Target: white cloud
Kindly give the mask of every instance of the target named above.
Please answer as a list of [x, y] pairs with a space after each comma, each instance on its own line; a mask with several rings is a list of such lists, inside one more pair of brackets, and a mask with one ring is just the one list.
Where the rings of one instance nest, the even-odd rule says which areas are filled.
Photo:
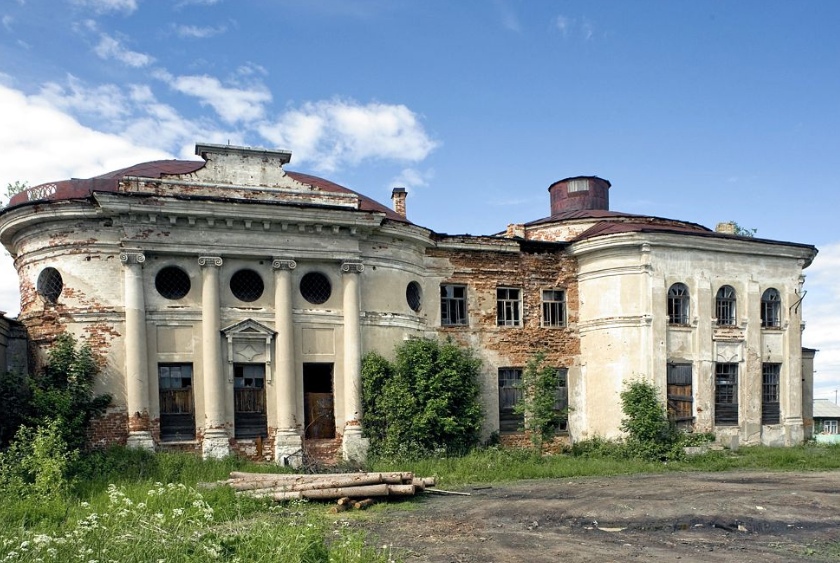
[[177, 35], [184, 38], [206, 38], [221, 34], [225, 32], [227, 28], [222, 25], [215, 27], [208, 26], [202, 27], [191, 25], [179, 25], [175, 27], [175, 29]]
[[130, 50], [124, 47], [120, 41], [104, 33], [100, 37], [100, 41], [94, 49], [94, 52], [101, 58], [106, 60], [110, 59], [114, 59], [131, 67], [138, 68], [147, 66], [153, 62], [154, 58], [146, 54]]
[[69, 112], [79, 112], [92, 115], [100, 116], [107, 119], [115, 119], [127, 115], [129, 111], [126, 99], [121, 88], [111, 84], [90, 88], [86, 88], [82, 82], [72, 75], [68, 75], [66, 87], [54, 82], [47, 82], [42, 88], [38, 97], [54, 107]]
[[201, 5], [208, 6], [217, 4], [221, 2], [221, 0], [182, 0], [173, 6], [177, 9], [190, 5]]
[[434, 176], [434, 172], [430, 170], [425, 171], [421, 171], [414, 168], [405, 168], [395, 177], [391, 181], [387, 188], [400, 187], [404, 187], [410, 190], [422, 187], [428, 186], [429, 182]]
[[296, 162], [308, 162], [321, 171], [332, 171], [345, 164], [355, 165], [366, 159], [388, 159], [417, 162], [425, 158], [437, 145], [426, 133], [417, 115], [403, 105], [393, 105], [377, 103], [362, 105], [352, 101], [332, 100], [306, 103], [299, 109], [292, 109], [281, 115], [274, 123], [260, 125], [259, 132], [278, 147], [293, 149]]
[[567, 35], [569, 31], [572, 24], [572, 20], [565, 16], [560, 15], [555, 19], [555, 24], [558, 30], [565, 36]]
[[815, 397], [833, 397], [834, 391], [840, 387], [840, 294], [837, 289], [837, 281], [840, 277], [840, 241], [822, 247], [812, 266], [805, 270], [806, 276], [805, 288], [808, 292], [803, 302], [803, 317], [807, 324], [803, 335], [804, 346], [818, 350], [815, 361]]
[[8, 15], [4, 15], [2, 18], [2, 24], [4, 28], [8, 31], [12, 31], [12, 23], [14, 20], [13, 16]]
[[72, 0], [73, 4], [90, 9], [96, 13], [100, 14], [112, 12], [123, 12], [129, 14], [137, 10], [137, 0]]
[[262, 85], [257, 85], [247, 89], [224, 86], [217, 78], [205, 75], [201, 76], [181, 76], [173, 78], [169, 81], [170, 86], [181, 93], [199, 98], [201, 105], [210, 105], [225, 122], [232, 124], [239, 122], [251, 122], [264, 118], [264, 105], [272, 101], [271, 93]]
[[509, 4], [503, 0], [496, 0], [495, 4], [500, 16], [503, 27], [510, 31], [517, 32], [521, 32], [521, 25], [517, 14]]
[[554, 21], [554, 26], [564, 37], [568, 37], [572, 35], [579, 36], [588, 41], [594, 36], [596, 30], [594, 24], [586, 18], [581, 18], [580, 20], [563, 15], [558, 15]]

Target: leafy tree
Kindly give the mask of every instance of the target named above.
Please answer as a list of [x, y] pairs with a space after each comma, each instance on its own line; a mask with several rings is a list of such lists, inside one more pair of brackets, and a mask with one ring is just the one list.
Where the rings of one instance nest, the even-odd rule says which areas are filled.
[[621, 429], [627, 433], [626, 445], [628, 453], [632, 456], [650, 460], [666, 459], [674, 455], [675, 446], [679, 446], [681, 439], [680, 433], [668, 418], [666, 410], [659, 398], [657, 389], [653, 384], [643, 381], [632, 381], [621, 394], [622, 410], [626, 418], [622, 420]]
[[734, 221], [730, 221], [734, 227], [734, 234], [739, 236], [753, 238], [758, 230], [755, 228], [746, 228]]
[[4, 201], [3, 205], [6, 205], [11, 198], [15, 195], [19, 193], [24, 191], [29, 188], [28, 182], [15, 181], [15, 182], [7, 184], [6, 191], [4, 195], [3, 194]]
[[463, 453], [478, 444], [483, 415], [480, 404], [478, 378], [481, 364], [469, 349], [460, 348], [450, 341], [443, 343], [428, 338], [405, 341], [397, 347], [395, 363], [391, 363], [378, 354], [370, 353], [365, 356], [362, 369], [364, 414], [363, 425], [365, 435], [371, 439], [371, 454], [388, 457], [427, 455], [434, 452]]
[[545, 364], [545, 353], [539, 352], [529, 360], [523, 373], [521, 385], [523, 392], [523, 397], [514, 407], [514, 411], [518, 414], [522, 414], [524, 419], [524, 430], [529, 433], [531, 441], [538, 452], [542, 452], [542, 445], [553, 438], [560, 423], [562, 414], [555, 409], [557, 388], [559, 383], [560, 375], [557, 369]]

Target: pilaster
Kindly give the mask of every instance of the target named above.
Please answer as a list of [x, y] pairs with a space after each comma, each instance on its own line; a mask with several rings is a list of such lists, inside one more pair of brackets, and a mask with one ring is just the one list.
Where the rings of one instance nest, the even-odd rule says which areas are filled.
[[351, 461], [362, 461], [366, 458], [367, 448], [367, 440], [362, 437], [361, 420], [362, 409], [361, 396], [361, 331], [360, 322], [361, 310], [359, 284], [360, 275], [364, 270], [364, 265], [357, 261], [348, 261], [341, 264], [343, 289], [344, 345], [344, 415], [345, 421], [342, 445], [344, 459]]
[[302, 440], [297, 424], [296, 410], [297, 406], [297, 377], [295, 367], [293, 315], [292, 296], [292, 271], [298, 266], [294, 260], [287, 258], [275, 258], [272, 263], [275, 283], [275, 329], [277, 333], [275, 340], [275, 353], [276, 375], [274, 381], [277, 410], [275, 444], [275, 460], [278, 464], [299, 467], [302, 461]]
[[202, 455], [206, 458], [220, 458], [229, 455], [229, 438], [226, 426], [225, 413], [225, 379], [222, 364], [221, 343], [219, 271], [223, 263], [222, 257], [202, 256], [197, 260], [202, 269], [202, 331], [204, 406], [205, 413]]

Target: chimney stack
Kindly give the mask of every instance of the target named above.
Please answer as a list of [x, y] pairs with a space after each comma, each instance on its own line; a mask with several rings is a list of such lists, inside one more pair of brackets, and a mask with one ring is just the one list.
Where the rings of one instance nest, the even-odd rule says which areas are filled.
[[729, 221], [731, 222], [722, 222], [718, 223], [715, 229], [717, 233], [733, 235], [737, 234], [736, 223]]
[[392, 196], [393, 208], [396, 213], [405, 218], [407, 217], [406, 212], [406, 202], [407, 192], [404, 187], [395, 187], [392, 192]]

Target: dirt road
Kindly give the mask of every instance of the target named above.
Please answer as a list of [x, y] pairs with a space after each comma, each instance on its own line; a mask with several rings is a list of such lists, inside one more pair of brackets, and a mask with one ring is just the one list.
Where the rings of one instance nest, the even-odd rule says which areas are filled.
[[372, 534], [379, 545], [388, 545], [407, 562], [517, 563], [649, 560], [655, 561], [722, 562], [840, 561], [840, 472], [765, 473], [751, 472], [683, 473], [524, 481], [487, 488], [461, 488], [472, 496], [424, 496], [424, 500], [369, 513], [369, 518], [354, 523]]

